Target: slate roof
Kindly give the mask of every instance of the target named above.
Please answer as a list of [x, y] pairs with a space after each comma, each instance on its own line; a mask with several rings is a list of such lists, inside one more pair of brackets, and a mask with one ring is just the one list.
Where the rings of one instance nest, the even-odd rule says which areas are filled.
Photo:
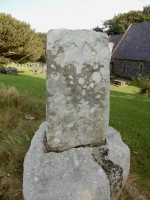
[[113, 35], [109, 36], [109, 44], [110, 52], [112, 53], [116, 47], [123, 35], [124, 34], [119, 34], [121, 35]]
[[142, 22], [137, 24], [132, 24], [124, 36], [124, 37], [121, 42], [112, 56], [112, 58], [125, 59], [137, 60], [141, 60], [150, 61], [150, 21], [146, 22]]

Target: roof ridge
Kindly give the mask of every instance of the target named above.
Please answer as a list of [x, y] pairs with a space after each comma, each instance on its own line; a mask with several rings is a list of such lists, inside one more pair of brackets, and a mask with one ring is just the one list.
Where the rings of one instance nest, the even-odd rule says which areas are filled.
[[133, 25], [137, 25], [143, 23], [150, 23], [150, 21], [142, 21], [144, 22], [140, 22], [132, 24]]
[[112, 53], [112, 57], [113, 55], [123, 40], [129, 30], [132, 25], [131, 23], [130, 25], [126, 31], [123, 35], [116, 47]]
[[114, 51], [113, 50], [112, 58], [128, 59], [137, 60], [143, 60], [150, 61], [150, 21], [148, 21], [144, 22], [135, 24], [132, 24], [124, 36], [118, 44]]

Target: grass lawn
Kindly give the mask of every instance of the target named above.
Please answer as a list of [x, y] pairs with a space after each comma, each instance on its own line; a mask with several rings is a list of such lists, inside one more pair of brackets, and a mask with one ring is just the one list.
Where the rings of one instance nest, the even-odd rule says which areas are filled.
[[[0, 200], [7, 200], [11, 199], [18, 200], [22, 200], [22, 181], [23, 163], [24, 157], [29, 147], [32, 138], [39, 125], [45, 120], [46, 87], [45, 82], [46, 74], [34, 74], [31, 67], [15, 66], [18, 70], [18, 76], [0, 74], [0, 83], [2, 83], [6, 86], [0, 86], [0, 138], [1, 142], [0, 147]], [[141, 196], [146, 199], [150, 199], [150, 144], [149, 146], [150, 138], [150, 97], [148, 97], [138, 94], [139, 88], [130, 80], [130, 85], [126, 87], [122, 87], [110, 86], [110, 125], [120, 132], [123, 140], [129, 147], [131, 151], [131, 169], [128, 181], [121, 195], [120, 200], [140, 199]], [[28, 120], [24, 117], [27, 115], [33, 116], [35, 120]]]
[[18, 76], [14, 76], [10, 75], [0, 74], [0, 83], [2, 82], [7, 86], [14, 86], [22, 93], [26, 93], [31, 94], [36, 97], [45, 99], [46, 97], [46, 87], [45, 82], [46, 74], [37, 74], [32, 72], [32, 68], [30, 67], [25, 67], [21, 66], [17, 67], [17, 65], [13, 64], [14, 65], [10, 64], [8, 66], [14, 67], [18, 69]]
[[[129, 181], [133, 181], [134, 188], [131, 189], [139, 191], [135, 195], [138, 200], [137, 196], [148, 197], [145, 199], [150, 199], [150, 98], [142, 95], [138, 94], [139, 88], [135, 86], [134, 82], [130, 81], [130, 85], [126, 87], [122, 87], [110, 86], [110, 125], [120, 132], [123, 140], [129, 147], [131, 152], [131, 165], [130, 176]], [[133, 191], [129, 191], [127, 192], [136, 193]], [[131, 196], [135, 196], [132, 193]]]

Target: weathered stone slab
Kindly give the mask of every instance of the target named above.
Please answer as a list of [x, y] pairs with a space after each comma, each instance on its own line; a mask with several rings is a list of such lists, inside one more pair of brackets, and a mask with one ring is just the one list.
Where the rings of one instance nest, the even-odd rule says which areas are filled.
[[102, 145], [97, 147], [85, 147], [73, 148], [69, 150], [59, 153], [52, 152], [46, 153], [44, 143], [47, 126], [45, 121], [41, 125], [35, 134], [32, 140], [30, 148], [26, 155], [24, 163], [23, 192], [25, 200], [111, 200], [117, 200], [127, 177], [129, 172], [130, 162], [130, 153], [128, 147], [123, 143], [121, 139], [120, 134], [110, 127], [108, 129], [108, 133], [106, 145]]
[[59, 29], [57, 30], [49, 30], [47, 38], [47, 79], [46, 83], [47, 89], [47, 122], [48, 124], [47, 139], [50, 149], [55, 150], [63, 150], [82, 145], [87, 145], [104, 144], [109, 120], [109, 69], [110, 55], [108, 45], [108, 38], [106, 34], [98, 33], [94, 31], [84, 30], [74, 30]]

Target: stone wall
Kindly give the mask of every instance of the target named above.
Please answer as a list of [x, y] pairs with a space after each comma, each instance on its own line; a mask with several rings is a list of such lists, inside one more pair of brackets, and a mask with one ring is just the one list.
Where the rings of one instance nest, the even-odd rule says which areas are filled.
[[150, 61], [142, 61], [126, 60], [116, 59], [112, 59], [113, 66], [111, 67], [112, 71], [116, 76], [129, 79], [136, 76], [136, 75], [149, 76], [150, 78]]

